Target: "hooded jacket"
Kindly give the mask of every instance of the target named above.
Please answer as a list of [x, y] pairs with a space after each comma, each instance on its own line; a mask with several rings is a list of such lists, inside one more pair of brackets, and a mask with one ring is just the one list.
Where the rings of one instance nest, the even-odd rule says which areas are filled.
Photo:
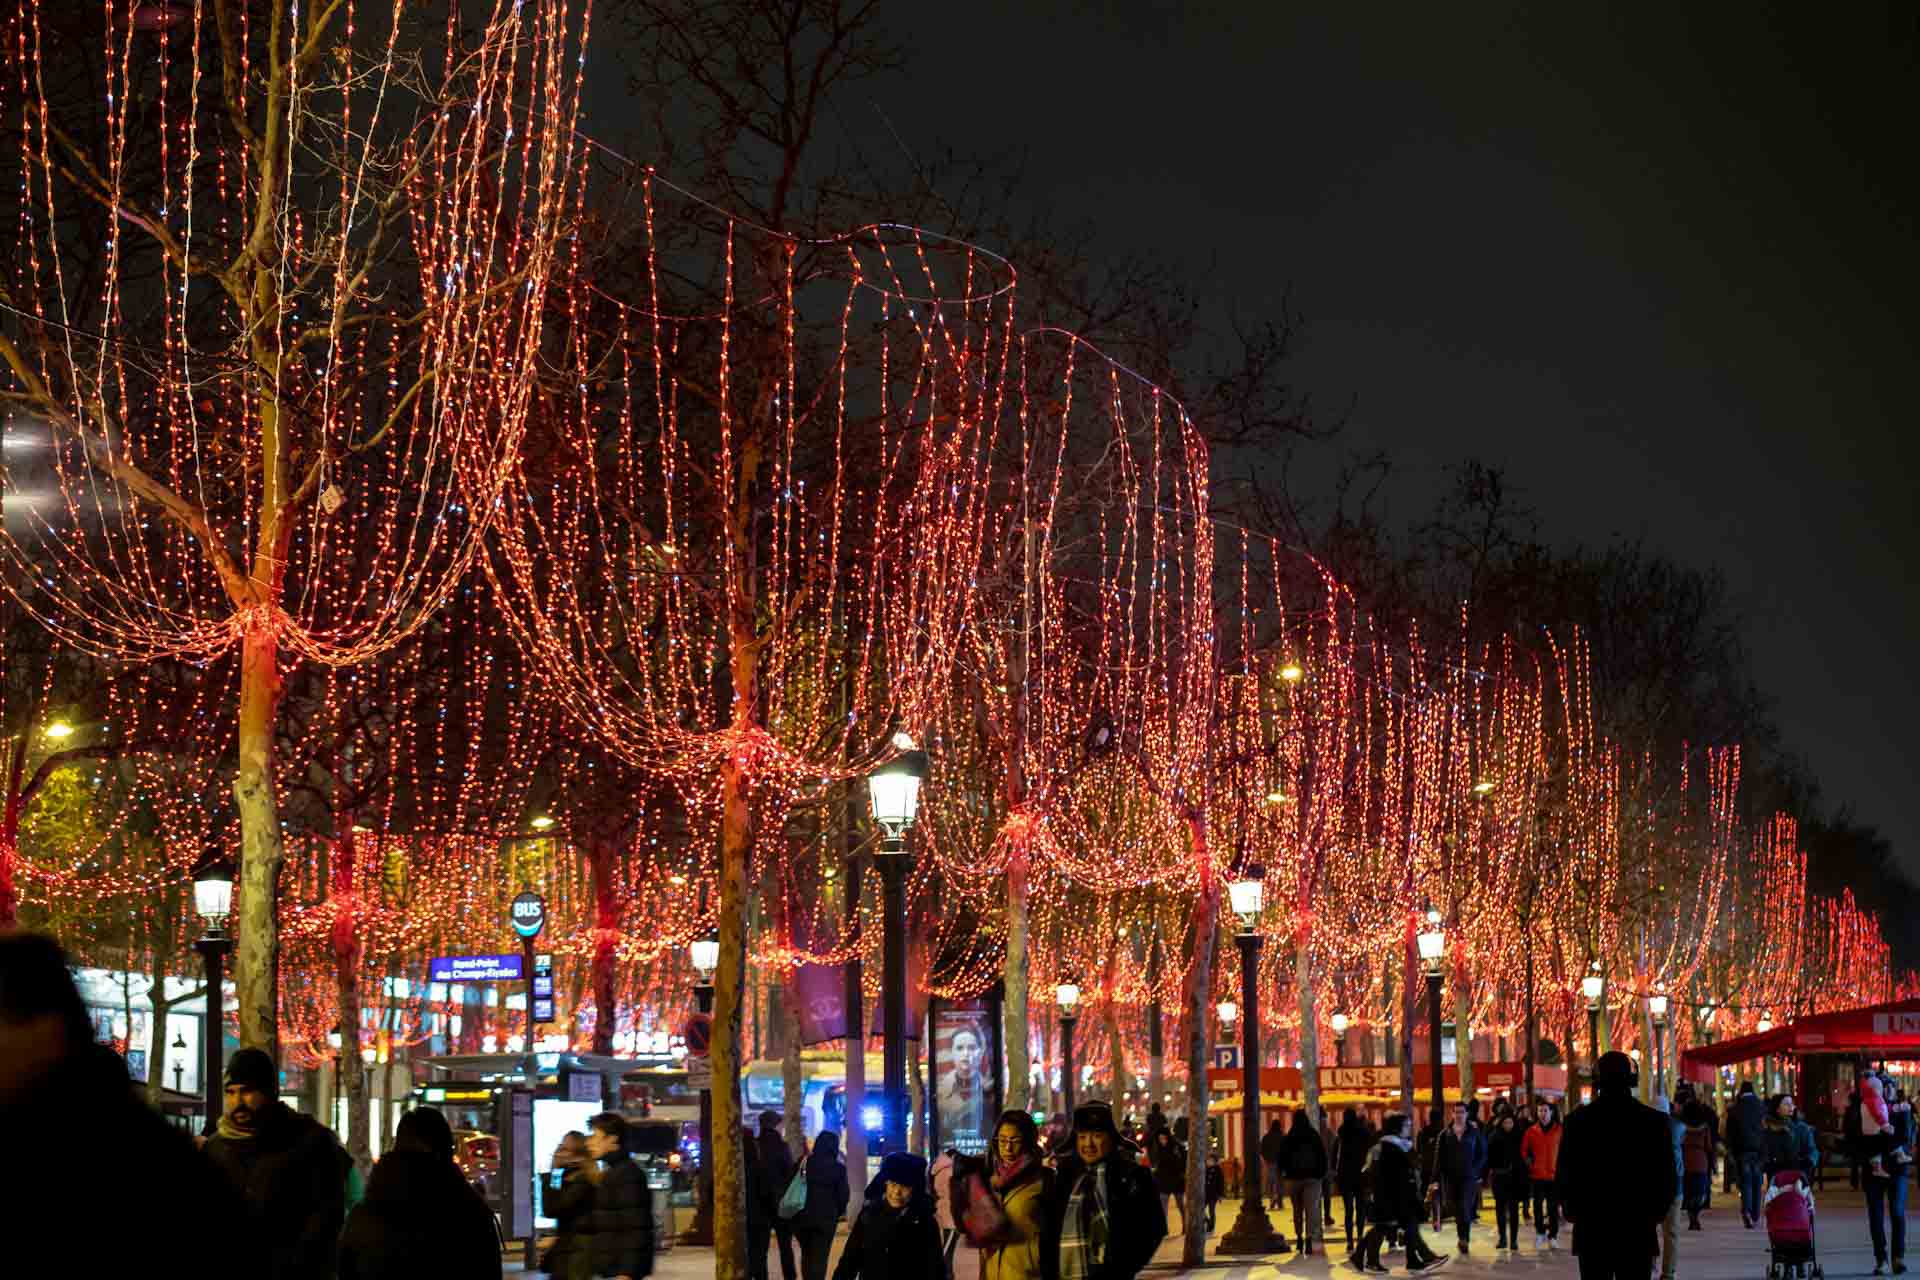
[[404, 1280], [429, 1274], [449, 1280], [498, 1280], [502, 1273], [499, 1238], [493, 1215], [448, 1158], [417, 1151], [395, 1150], [378, 1160], [367, 1183], [365, 1198], [349, 1215], [340, 1243], [338, 1280]]
[[217, 1134], [207, 1141], [205, 1152], [245, 1200], [253, 1239], [246, 1246], [263, 1280], [332, 1280], [337, 1268], [337, 1245], [345, 1214], [345, 1190], [350, 1160], [332, 1133], [319, 1123], [275, 1100], [258, 1112], [252, 1137], [238, 1138]]
[[829, 1129], [818, 1135], [806, 1164], [806, 1204], [791, 1222], [796, 1230], [832, 1233], [850, 1201], [850, 1188], [846, 1169], [839, 1157], [839, 1139], [837, 1133]]
[[1365, 1188], [1365, 1171], [1368, 1152], [1373, 1144], [1373, 1135], [1364, 1121], [1355, 1115], [1343, 1120], [1336, 1134], [1334, 1159], [1339, 1190], [1345, 1195], [1360, 1194]]

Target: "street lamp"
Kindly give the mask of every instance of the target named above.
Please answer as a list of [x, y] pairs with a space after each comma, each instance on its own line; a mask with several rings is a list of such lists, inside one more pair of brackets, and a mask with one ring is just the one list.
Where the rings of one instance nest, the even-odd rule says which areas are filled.
[[203, 1042], [202, 1084], [204, 1095], [205, 1132], [210, 1136], [217, 1127], [222, 1112], [223, 1094], [224, 1000], [224, 961], [233, 944], [225, 925], [231, 913], [234, 875], [230, 862], [216, 855], [206, 860], [194, 878], [194, 905], [203, 925], [203, 934], [194, 944], [204, 963], [206, 975], [206, 1015]]
[[1337, 1012], [1330, 1016], [1330, 1025], [1334, 1033], [1336, 1045], [1336, 1066], [1344, 1066], [1344, 1045], [1347, 1031], [1350, 1025], [1349, 1016], [1343, 1013]]
[[904, 838], [917, 817], [920, 788], [929, 770], [928, 758], [906, 734], [896, 734], [893, 741], [898, 753], [868, 775], [872, 816], [885, 835], [873, 859], [883, 887], [883, 1089], [885, 1096], [884, 1136], [887, 1152], [906, 1150], [906, 1091], [907, 951], [904, 888], [911, 861]]
[[1600, 1020], [1605, 983], [1604, 976], [1597, 972], [1591, 972], [1581, 978], [1581, 988], [1587, 1007], [1590, 1037], [1589, 1074], [1590, 1080], [1595, 1070], [1600, 1050]]
[[1664, 1043], [1669, 1001], [1668, 996], [1657, 994], [1648, 999], [1648, 1010], [1654, 1033], [1655, 1083], [1660, 1096], [1665, 1096], [1664, 1063]]
[[1442, 1053], [1442, 1003], [1443, 971], [1446, 939], [1440, 912], [1430, 907], [1426, 913], [1426, 927], [1417, 935], [1416, 942], [1419, 956], [1426, 968], [1429, 1023], [1429, 1046], [1432, 1078], [1431, 1089], [1431, 1121], [1442, 1124], [1445, 1114]]
[[1223, 1031], [1230, 1035], [1238, 1016], [1238, 1008], [1237, 1003], [1231, 1000], [1221, 1000], [1216, 1007], [1216, 1013], [1222, 1025]]
[[[1263, 939], [1258, 931], [1263, 905], [1264, 869], [1251, 865], [1228, 885], [1229, 904], [1239, 924], [1234, 941], [1240, 952], [1241, 988], [1242, 1127], [1244, 1156], [1249, 1173], [1243, 1180], [1243, 1198], [1238, 1218], [1216, 1247], [1216, 1254], [1238, 1256], [1258, 1255], [1286, 1251], [1286, 1240], [1274, 1231], [1261, 1200], [1258, 1158], [1260, 1137], [1260, 1065], [1259, 1060], [1258, 955]], [[1205, 1141], [1205, 1092], [1190, 1081], [1189, 1109], [1196, 1117], [1191, 1140]]]
[[[683, 1239], [690, 1243], [711, 1244], [713, 1239], [713, 1195], [712, 1162], [713, 1140], [712, 1095], [710, 1086], [699, 1091], [699, 1113], [700, 1169], [697, 1177], [695, 1215]], [[689, 958], [696, 975], [692, 989], [698, 1014], [711, 1015], [714, 998], [713, 976], [717, 968], [720, 948], [717, 938], [709, 936], [695, 939], [689, 943]]]
[[1073, 1035], [1077, 1019], [1077, 1008], [1081, 993], [1077, 981], [1069, 976], [1056, 985], [1055, 996], [1060, 1015], [1062, 1063], [1062, 1080], [1066, 1110], [1070, 1117], [1075, 1107], [1077, 1079], [1075, 1075], [1073, 1055]]

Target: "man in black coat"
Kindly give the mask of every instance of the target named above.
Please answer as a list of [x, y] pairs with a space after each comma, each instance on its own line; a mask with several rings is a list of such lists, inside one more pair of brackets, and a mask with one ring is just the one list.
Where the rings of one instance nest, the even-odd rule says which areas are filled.
[[1730, 1107], [1727, 1139], [1729, 1154], [1735, 1163], [1744, 1225], [1751, 1229], [1760, 1218], [1762, 1209], [1764, 1144], [1765, 1138], [1765, 1109], [1750, 1080], [1742, 1083], [1740, 1092]]
[[[759, 1118], [758, 1151], [766, 1180], [773, 1187], [776, 1206], [787, 1190], [797, 1171], [797, 1164], [780, 1130], [781, 1117], [773, 1111], [763, 1111]], [[782, 1280], [795, 1280], [794, 1229], [790, 1221], [778, 1218], [776, 1213], [772, 1226], [779, 1257]]]
[[1096, 1280], [1131, 1280], [1144, 1268], [1167, 1233], [1166, 1219], [1152, 1177], [1137, 1161], [1134, 1149], [1122, 1139], [1107, 1102], [1087, 1102], [1076, 1109], [1073, 1116], [1074, 1152], [1060, 1158], [1048, 1220], [1059, 1225], [1059, 1276]]
[[654, 1218], [651, 1194], [644, 1172], [626, 1152], [626, 1121], [619, 1113], [605, 1112], [592, 1118], [586, 1151], [593, 1161], [587, 1173], [595, 1188], [587, 1245], [592, 1261], [591, 1275], [619, 1280], [637, 1280], [652, 1273], [654, 1253]]
[[1602, 1055], [1595, 1067], [1596, 1099], [1567, 1118], [1557, 1164], [1556, 1189], [1564, 1215], [1573, 1225], [1573, 1251], [1578, 1259], [1582, 1280], [1647, 1280], [1659, 1248], [1658, 1228], [1676, 1197], [1677, 1179], [1670, 1121], [1632, 1096], [1639, 1078], [1630, 1058], [1616, 1051]]
[[1286, 1136], [1283, 1124], [1279, 1118], [1275, 1117], [1260, 1142], [1260, 1153], [1264, 1175], [1262, 1186], [1265, 1192], [1264, 1204], [1269, 1203], [1273, 1209], [1281, 1208], [1284, 1193], [1281, 1185], [1283, 1152]]
[[279, 1072], [265, 1051], [250, 1048], [238, 1050], [228, 1062], [224, 1079], [225, 1110], [204, 1149], [244, 1199], [249, 1238], [243, 1246], [263, 1280], [333, 1280], [337, 1267], [337, 1245], [345, 1215], [345, 1191], [350, 1159], [331, 1131], [311, 1118], [294, 1111], [279, 1100]]
[[[155, 1241], [178, 1242], [183, 1222], [231, 1223], [243, 1216], [237, 1196], [186, 1134], [174, 1128], [137, 1096], [124, 1062], [112, 1050], [93, 1042], [91, 1023], [60, 948], [49, 938], [27, 933], [0, 934], [0, 1128], [10, 1152], [0, 1188], [5, 1220], [23, 1228], [9, 1233], [7, 1274], [23, 1277], [150, 1272]], [[169, 1243], [179, 1260], [161, 1268], [211, 1280], [234, 1280], [259, 1274], [250, 1257], [216, 1245], [193, 1249]], [[80, 1223], [79, 1233], [57, 1224]]]
[[400, 1120], [392, 1149], [377, 1162], [367, 1183], [365, 1199], [349, 1214], [340, 1242], [339, 1280], [412, 1280], [430, 1274], [442, 1280], [502, 1280], [501, 1242], [494, 1214], [468, 1183], [453, 1160], [455, 1139], [442, 1112], [430, 1107], [413, 1110]]

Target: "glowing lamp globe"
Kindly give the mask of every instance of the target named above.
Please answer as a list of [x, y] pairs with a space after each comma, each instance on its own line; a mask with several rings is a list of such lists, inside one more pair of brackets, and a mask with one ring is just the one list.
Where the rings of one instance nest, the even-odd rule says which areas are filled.
[[215, 858], [206, 863], [194, 878], [194, 899], [196, 912], [209, 929], [221, 929], [231, 912], [234, 875], [231, 865], [223, 859]]
[[1236, 1002], [1229, 1000], [1222, 1000], [1216, 1007], [1216, 1012], [1223, 1026], [1231, 1027], [1238, 1019], [1238, 1010]]
[[1439, 911], [1431, 908], [1426, 915], [1427, 927], [1417, 935], [1416, 940], [1419, 957], [1431, 971], [1438, 971], [1445, 953], [1445, 935]]
[[1075, 1013], [1081, 994], [1079, 986], [1076, 981], [1066, 980], [1057, 984], [1055, 993], [1057, 1005], [1063, 1015], [1071, 1016]]
[[898, 839], [916, 820], [921, 784], [928, 772], [928, 758], [923, 751], [912, 749], [902, 751], [870, 774], [868, 778], [871, 808], [874, 819], [890, 837]]
[[1590, 973], [1581, 979], [1581, 988], [1583, 995], [1590, 1007], [1597, 1007], [1604, 992], [1605, 980], [1602, 975]]
[[1756, 1031], [1763, 1034], [1773, 1030], [1773, 1024], [1770, 1018], [1763, 1013], [1756, 1025]]
[[1665, 1020], [1669, 1007], [1669, 998], [1664, 995], [1652, 995], [1648, 1001], [1648, 1008], [1651, 1018], [1657, 1022]]
[[1229, 883], [1228, 892], [1231, 909], [1238, 918], [1244, 930], [1251, 932], [1257, 924], [1263, 907], [1263, 890], [1264, 872], [1259, 867], [1247, 868], [1241, 877]]
[[1349, 1016], [1343, 1013], [1334, 1013], [1330, 1019], [1330, 1025], [1336, 1036], [1344, 1036], [1350, 1025]]
[[704, 977], [712, 974], [717, 968], [719, 945], [717, 939], [703, 938], [692, 941], [688, 947], [693, 968]]

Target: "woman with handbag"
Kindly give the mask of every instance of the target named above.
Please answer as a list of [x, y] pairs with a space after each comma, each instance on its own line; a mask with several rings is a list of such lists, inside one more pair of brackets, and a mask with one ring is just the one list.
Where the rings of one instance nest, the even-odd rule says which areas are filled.
[[[826, 1280], [834, 1236], [840, 1219], [844, 1217], [851, 1194], [846, 1169], [839, 1156], [839, 1134], [829, 1128], [818, 1135], [804, 1167], [804, 1201], [798, 1212], [789, 1216], [801, 1251], [801, 1269], [804, 1280]], [[792, 1203], [791, 1188], [779, 1208], [784, 1215]]]
[[971, 1203], [959, 1207], [972, 1242], [982, 1250], [982, 1280], [1040, 1280], [1054, 1271], [1047, 1255], [1056, 1236], [1050, 1231], [1047, 1210], [1053, 1187], [1053, 1173], [1043, 1165], [1038, 1128], [1028, 1112], [1009, 1109], [1001, 1114], [995, 1128], [985, 1189], [998, 1213], [983, 1213]]

